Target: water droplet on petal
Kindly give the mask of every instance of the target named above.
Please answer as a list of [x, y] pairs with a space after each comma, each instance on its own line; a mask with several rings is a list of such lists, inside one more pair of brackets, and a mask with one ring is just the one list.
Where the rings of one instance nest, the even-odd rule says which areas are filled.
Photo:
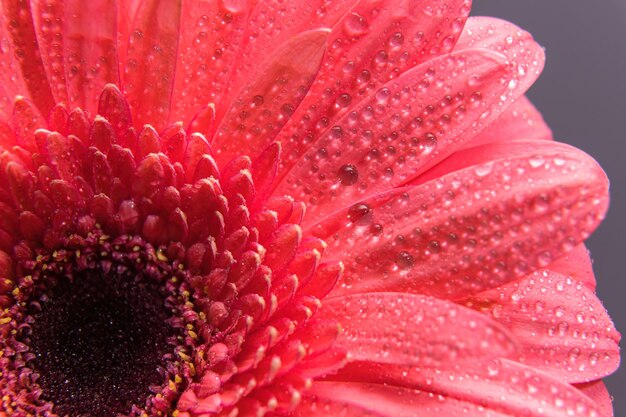
[[365, 34], [370, 30], [367, 20], [363, 17], [356, 13], [352, 12], [346, 18], [344, 22], [344, 28], [347, 35], [354, 36], [360, 36]]
[[225, 11], [235, 14], [243, 11], [244, 9], [248, 7], [247, 2], [240, 0], [222, 0], [222, 6]]
[[344, 108], [350, 105], [352, 99], [350, 95], [345, 93], [338, 96], [336, 102], [337, 107]]
[[413, 256], [409, 253], [405, 251], [399, 253], [396, 262], [400, 269], [408, 269], [413, 267], [415, 263]]
[[492, 164], [485, 164], [475, 167], [474, 170], [475, 174], [479, 177], [484, 177], [488, 175], [492, 172], [493, 167]]
[[385, 88], [382, 88], [377, 91], [375, 96], [377, 101], [382, 104], [384, 104], [387, 100], [390, 94], [390, 92], [388, 88], [384, 87]]
[[404, 42], [404, 37], [402, 33], [398, 32], [395, 32], [391, 37], [389, 41], [390, 45], [397, 47], [401, 46]]
[[253, 98], [253, 102], [254, 106], [259, 106], [263, 104], [264, 102], [264, 97], [261, 95], [255, 95]]
[[355, 166], [350, 164], [347, 164], [340, 167], [338, 173], [339, 180], [342, 184], [348, 186], [353, 185], [357, 182], [359, 175], [358, 170]]
[[372, 212], [371, 208], [368, 204], [362, 203], [357, 203], [350, 207], [348, 211], [348, 217], [350, 221], [356, 224], [361, 225], [368, 223], [371, 219]]

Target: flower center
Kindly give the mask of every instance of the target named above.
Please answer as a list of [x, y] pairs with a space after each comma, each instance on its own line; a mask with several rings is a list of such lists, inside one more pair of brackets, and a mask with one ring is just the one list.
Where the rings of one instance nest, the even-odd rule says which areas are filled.
[[115, 274], [103, 275], [96, 273], [86, 273], [75, 278], [73, 283], [64, 277], [53, 289], [48, 300], [41, 304], [41, 312], [33, 311], [34, 322], [30, 339], [30, 347], [34, 355], [34, 368], [40, 375], [38, 382], [42, 389], [42, 397], [54, 404], [54, 410], [57, 415], [104, 417], [128, 413], [133, 405], [145, 403], [151, 385], [159, 385], [163, 381], [157, 370], [167, 347], [167, 338], [173, 330], [165, 323], [169, 315], [164, 305], [164, 298], [155, 286], [143, 283], [135, 284]]
[[21, 277], [14, 293], [15, 304], [2, 314], [0, 330], [7, 335], [0, 344], [5, 361], [0, 361], [0, 368], [11, 391], [18, 395], [7, 407], [27, 410], [33, 415], [54, 415], [66, 417], [156, 416], [165, 415], [174, 408], [180, 392], [187, 387], [195, 373], [195, 366], [191, 359], [198, 337], [192, 322], [197, 316], [186, 285], [187, 272], [177, 259], [169, 259], [165, 248], [156, 248], [137, 236], [122, 235], [112, 240], [98, 228], [82, 236], [71, 235], [61, 249], [50, 252], [43, 250], [33, 258], [29, 257], [20, 263]]

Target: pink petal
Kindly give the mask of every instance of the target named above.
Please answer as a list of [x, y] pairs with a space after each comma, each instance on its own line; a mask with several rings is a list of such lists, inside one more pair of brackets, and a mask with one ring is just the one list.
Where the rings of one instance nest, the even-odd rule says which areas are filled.
[[[99, 98], [97, 113], [108, 121], [112, 126], [119, 140], [123, 139], [125, 134], [132, 126], [132, 116], [127, 102], [124, 98], [118, 87], [112, 84], [106, 85]], [[131, 144], [124, 144], [124, 146], [128, 146]]]
[[15, 135], [12, 128], [5, 120], [10, 119], [9, 114], [3, 114], [4, 110], [2, 107], [2, 102], [0, 98], [0, 150], [10, 148], [15, 145], [16, 141], [15, 139]]
[[147, 123], [153, 124], [155, 128], [159, 131], [168, 125], [176, 64], [181, 10], [181, 0], [150, 0], [141, 3], [137, 11], [130, 29], [129, 39], [123, 39], [122, 42], [128, 42], [123, 63], [125, 71], [122, 75], [124, 91], [132, 110], [135, 126], [140, 127]]
[[250, 79], [258, 79], [252, 74], [257, 74], [266, 57], [270, 56], [275, 51], [277, 46], [284, 44], [297, 35], [306, 31], [332, 27], [357, 1], [353, 0], [339, 0], [330, 2], [326, 0], [294, 1], [286, 2], [278, 0], [272, 0], [260, 2], [250, 2], [254, 6], [248, 6], [249, 2], [240, 0], [224, 2], [232, 15], [252, 9], [248, 16], [248, 20], [240, 44], [236, 59], [231, 65], [230, 77], [211, 81], [219, 84], [218, 88], [223, 91], [216, 102], [217, 110], [217, 121], [220, 122], [227, 109], [224, 105], [232, 102], [244, 85], [248, 83]]
[[336, 346], [345, 349], [353, 360], [434, 367], [445, 366], [455, 363], [482, 358], [511, 356], [514, 352], [515, 347], [505, 331], [487, 316], [459, 306], [447, 301], [420, 295], [397, 293], [372, 293], [341, 297], [325, 300], [319, 314], [322, 319], [338, 320], [345, 331], [339, 336]]
[[15, 96], [30, 93], [29, 97], [43, 114], [47, 115], [54, 105], [53, 99], [41, 58], [31, 11], [30, 1], [7, 1], [1, 3], [0, 38], [3, 43], [0, 54], [2, 56], [0, 70], [3, 74], [0, 79], [6, 93], [10, 94], [9, 99], [13, 100]]
[[[140, 6], [145, 0], [119, 0], [118, 13], [118, 30], [120, 34], [121, 39], [127, 39], [130, 35], [132, 28], [134, 19]], [[120, 44], [120, 50], [124, 50], [126, 45]]]
[[467, 143], [465, 147], [471, 147], [483, 144], [496, 142], [526, 139], [540, 139], [549, 140], [553, 139], [551, 130], [548, 126], [539, 112], [526, 96], [522, 96], [493, 122], [488, 127]]
[[592, 261], [588, 250], [583, 243], [576, 247], [565, 256], [558, 259], [549, 266], [550, 270], [569, 276], [578, 281], [584, 284], [593, 291], [595, 291], [596, 285], [596, 281], [592, 266]]
[[181, 19], [185, 24], [181, 27], [172, 104], [171, 120], [189, 122], [200, 108], [204, 108], [210, 103], [220, 103], [220, 98], [228, 84], [233, 63], [237, 56], [252, 3], [248, 1], [185, 1], [182, 6]]
[[281, 150], [280, 142], [274, 142], [269, 145], [253, 163], [251, 168], [251, 172], [253, 176], [256, 190], [257, 191], [254, 206], [258, 208], [261, 208], [271, 193], [271, 188], [275, 180], [277, 168], [280, 160]]
[[521, 280], [474, 296], [464, 304], [490, 315], [514, 334], [514, 340], [519, 341], [521, 349], [519, 361], [528, 365], [542, 369], [558, 378], [571, 383], [592, 381], [608, 375], [615, 371], [619, 365], [619, 335], [601, 303], [591, 290], [570, 276], [565, 275], [545, 269], [537, 271]]
[[202, 134], [206, 138], [210, 138], [214, 135], [215, 121], [215, 108], [213, 104], [209, 104], [198, 111], [193, 117], [189, 123], [186, 130], [187, 134], [190, 135], [195, 132]]
[[[117, 49], [117, 2], [97, 0], [87, 2], [79, 0], [64, 0], [51, 3], [42, 1], [37, 4], [37, 19], [45, 24], [37, 29], [45, 50], [43, 61], [57, 101], [66, 103], [70, 108], [80, 107], [95, 114], [100, 94], [107, 83], [119, 84], [119, 69]], [[59, 55], [65, 58], [61, 62]], [[92, 17], [98, 15], [98, 20]]]
[[365, 416], [370, 417], [436, 417], [469, 415], [474, 416], [504, 417], [508, 415], [481, 406], [442, 395], [437, 395], [430, 392], [380, 384], [352, 382], [330, 382], [316, 381], [293, 415], [300, 417], [334, 416], [357, 417]]
[[[329, 30], [319, 29], [299, 34], [278, 48], [267, 60], [256, 73], [250, 75], [250, 82], [244, 86], [226, 113], [212, 143], [217, 161], [223, 165], [242, 153], [257, 156], [271, 141], [287, 121], [306, 93], [317, 72], [325, 50]], [[259, 137], [268, 139], [262, 142], [255, 140]]]
[[[495, 19], [485, 21], [470, 18], [453, 54], [432, 60], [402, 75], [359, 104], [354, 110], [337, 121], [300, 159], [298, 164], [286, 176], [278, 188], [278, 193], [287, 193], [308, 203], [308, 221], [313, 221], [329, 213], [341, 203], [345, 204], [404, 183], [447, 156], [485, 128], [522, 95], [537, 77], [543, 66], [543, 51], [528, 34], [515, 26]], [[324, 191], [313, 192], [300, 180], [315, 175]], [[481, 54], [498, 61], [497, 69], [476, 61]], [[458, 68], [472, 68], [471, 72], [462, 72]]]
[[[13, 107], [13, 103], [11, 97], [14, 95], [8, 91], [12, 90], [7, 91], [4, 85], [3, 86], [4, 81], [0, 75], [0, 120], [8, 120], [11, 113]], [[3, 139], [10, 134], [9, 130], [1, 132]], [[3, 71], [3, 66], [0, 65], [0, 71]]]
[[40, 50], [41, 58], [49, 83], [50, 89], [56, 103], [68, 103], [67, 85], [66, 85], [63, 42], [63, 33], [64, 9], [63, 0], [52, 1], [38, 0], [32, 0], [31, 3], [34, 26]]
[[614, 417], [612, 399], [605, 385], [601, 380], [589, 383], [574, 385], [597, 404], [600, 411], [600, 417]]
[[277, 189], [276, 194], [288, 194], [307, 203], [306, 225], [343, 205], [347, 205], [364, 197], [399, 185], [427, 167], [465, 139], [479, 115], [497, 102], [503, 90], [499, 80], [506, 75], [507, 68], [501, 56], [484, 51], [465, 51], [433, 59], [404, 73], [358, 104], [352, 112], [343, 115], [330, 130], [323, 134], [284, 178]]
[[36, 151], [35, 138], [35, 132], [41, 126], [45, 126], [45, 120], [40, 114], [34, 103], [23, 97], [19, 96], [15, 98], [15, 103], [10, 120], [15, 136], [16, 142], [15, 144], [25, 149], [30, 152]]
[[7, 115], [11, 114], [16, 97], [22, 96], [28, 91], [26, 81], [22, 75], [21, 66], [20, 62], [17, 60], [15, 48], [9, 28], [10, 23], [5, 13], [0, 13], [0, 40], [6, 47], [0, 48], [0, 91], [2, 95], [0, 102], [0, 108], [5, 116], [5, 121]]
[[327, 43], [332, 46], [327, 52], [318, 76], [307, 95], [276, 140], [281, 141], [285, 149], [282, 170], [289, 170], [310, 145], [311, 140], [335, 125], [335, 121], [351, 110], [385, 83], [411, 68], [441, 54], [450, 52], [460, 34], [469, 10], [469, 0], [440, 0], [425, 2], [417, 0], [394, 1], [378, 0], [360, 2], [335, 25]]
[[600, 416], [600, 406], [574, 387], [536, 369], [507, 360], [479, 361], [473, 364], [463, 364], [453, 369], [411, 368], [367, 362], [350, 364], [329, 379], [336, 381], [384, 384], [390, 386], [398, 386], [425, 391], [447, 398], [455, 399], [513, 416], [551, 417]]
[[499, 53], [507, 57], [507, 62], [510, 68], [511, 77], [503, 81], [507, 88], [501, 99], [501, 107], [492, 109], [495, 113], [499, 114], [526, 92], [538, 77], [543, 69], [545, 61], [545, 55], [543, 49], [537, 45], [530, 34], [511, 23], [500, 19], [488, 17], [470, 17], [467, 21], [462, 34], [454, 50], [460, 50], [482, 48]]
[[328, 257], [343, 260], [346, 270], [340, 283], [333, 291], [334, 295], [376, 291], [416, 292], [451, 299], [461, 298], [515, 280], [563, 255], [588, 236], [603, 218], [608, 202], [606, 176], [594, 160], [583, 153], [566, 145], [548, 141], [520, 142], [484, 145], [457, 153], [429, 172], [433, 180], [416, 187], [400, 189], [368, 199], [338, 211], [310, 229], [309, 233], [326, 240], [328, 244]]

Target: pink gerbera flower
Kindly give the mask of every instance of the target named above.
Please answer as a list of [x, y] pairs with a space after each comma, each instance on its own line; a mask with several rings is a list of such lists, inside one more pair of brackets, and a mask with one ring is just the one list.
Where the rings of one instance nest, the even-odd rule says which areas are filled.
[[610, 399], [600, 379], [617, 369], [619, 335], [594, 292], [595, 283], [584, 241], [607, 211], [609, 182], [596, 162], [580, 151], [551, 140], [551, 132], [524, 94], [543, 68], [543, 52], [530, 35], [510, 23], [490, 18], [468, 18], [470, 0], [203, 1], [181, 0], [18, 0], [1, 2], [0, 25], [0, 416], [138, 417], [279, 416], [612, 416]]

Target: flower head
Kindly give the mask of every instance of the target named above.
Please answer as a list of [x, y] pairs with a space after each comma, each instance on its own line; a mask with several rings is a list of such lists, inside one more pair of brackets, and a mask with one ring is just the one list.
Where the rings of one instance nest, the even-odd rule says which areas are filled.
[[523, 94], [543, 69], [543, 52], [530, 35], [510, 23], [490, 18], [469, 18], [469, 0], [358, 0], [276, 2], [163, 0], [130, 1], [23, 0], [2, 3], [0, 31], [0, 416], [94, 417], [123, 416], [423, 416], [467, 414], [477, 416], [610, 416], [610, 400], [600, 379], [617, 368], [619, 336], [594, 292], [595, 282], [583, 241], [603, 218], [608, 202], [608, 179], [592, 157], [554, 140], [548, 127]]

